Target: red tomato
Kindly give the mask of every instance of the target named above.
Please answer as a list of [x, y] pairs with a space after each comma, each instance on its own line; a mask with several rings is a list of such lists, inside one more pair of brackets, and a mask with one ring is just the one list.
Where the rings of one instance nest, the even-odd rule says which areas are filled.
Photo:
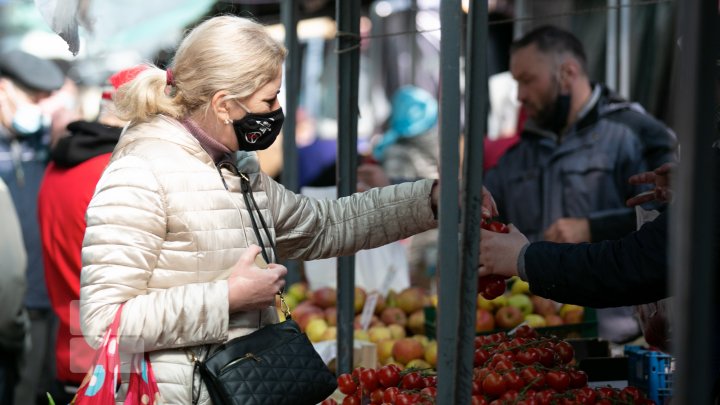
[[361, 389], [362, 389], [363, 393], [368, 394], [375, 390], [379, 388], [378, 378], [375, 369], [365, 369], [360, 372], [360, 376], [359, 380]]
[[342, 404], [343, 405], [361, 405], [361, 403], [360, 399], [354, 396], [347, 396], [343, 399]]
[[474, 352], [474, 357], [473, 361], [474, 367], [483, 366], [490, 356], [488, 351], [483, 349], [476, 349]]
[[521, 391], [526, 385], [522, 378], [514, 371], [511, 371], [503, 375], [503, 379], [504, 379], [508, 390], [512, 390]]
[[350, 395], [354, 394], [357, 390], [357, 385], [352, 375], [347, 373], [343, 373], [337, 378], [338, 388], [340, 392], [346, 395]]
[[425, 387], [437, 387], [437, 376], [424, 376], [423, 378], [422, 376], [423, 383]]
[[546, 348], [538, 348], [539, 354], [539, 361], [544, 367], [551, 368], [555, 365], [555, 353], [552, 349]]
[[488, 403], [484, 396], [480, 395], [472, 395], [471, 401], [471, 405], [487, 405]]
[[423, 397], [425, 396], [434, 399], [437, 395], [437, 388], [435, 387], [424, 387], [420, 392], [420, 396]]
[[401, 379], [401, 377], [397, 366], [393, 365], [387, 365], [380, 368], [377, 372], [377, 379], [380, 384], [381, 385], [386, 388], [389, 387], [397, 387]]
[[481, 295], [486, 299], [492, 299], [496, 298], [505, 293], [506, 290], [505, 277], [501, 276], [493, 275], [488, 276], [483, 276], [478, 278], [478, 290]]
[[569, 386], [570, 382], [570, 378], [568, 374], [563, 371], [552, 370], [547, 372], [545, 376], [545, 380], [548, 386], [560, 392], [564, 392]]
[[644, 397], [640, 390], [636, 387], [631, 386], [623, 387], [619, 394], [620, 399], [627, 401], [637, 401]]
[[509, 390], [502, 394], [502, 395], [499, 399], [505, 403], [515, 403], [518, 398], [519, 394], [516, 390]]
[[326, 398], [328, 399], [323, 400], [320, 405], [337, 405], [337, 403], [335, 399], [331, 398]]
[[400, 392], [399, 388], [395, 387], [390, 387], [386, 389], [385, 389], [383, 393], [383, 398], [384, 402], [392, 404], [395, 404], [397, 396]]
[[378, 388], [370, 393], [370, 400], [372, 404], [380, 404], [384, 402], [383, 394], [384, 394], [382, 389]]
[[586, 387], [588, 380], [588, 376], [584, 371], [580, 370], [572, 370], [568, 372], [570, 379], [570, 388], [577, 388]]
[[394, 404], [399, 405], [411, 405], [415, 403], [414, 400], [415, 395], [408, 393], [397, 394]]
[[526, 384], [537, 389], [543, 388], [545, 384], [545, 378], [543, 374], [533, 367], [529, 367], [524, 369], [520, 372], [520, 376]]
[[561, 341], [554, 345], [554, 350], [562, 364], [566, 364], [573, 360], [574, 354], [574, 350], [571, 344], [565, 341]]
[[503, 233], [507, 233], [509, 232], [509, 228], [504, 223], [497, 221], [487, 221], [489, 222], [484, 222], [481, 224], [481, 228], [494, 232]]
[[506, 386], [505, 382], [500, 374], [494, 372], [490, 372], [484, 379], [482, 383], [482, 388], [484, 393], [494, 397], [498, 397], [502, 395], [506, 390]]
[[418, 372], [410, 372], [402, 377], [400, 385], [402, 389], [415, 390], [419, 390], [424, 388], [424, 383], [421, 376]]
[[524, 351], [520, 351], [515, 357], [515, 360], [525, 365], [531, 365], [539, 361], [540, 357], [538, 349], [534, 348], [530, 348]]
[[533, 328], [527, 325], [523, 325], [519, 327], [516, 330], [515, 334], [516, 338], [537, 338], [538, 336], [538, 332]]

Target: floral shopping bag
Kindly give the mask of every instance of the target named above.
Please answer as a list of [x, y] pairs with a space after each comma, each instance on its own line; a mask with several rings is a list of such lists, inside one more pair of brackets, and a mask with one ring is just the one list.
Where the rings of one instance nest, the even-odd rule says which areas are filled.
[[[118, 349], [118, 331], [122, 309], [121, 305], [112, 323], [103, 338], [101, 346], [96, 353], [95, 359], [91, 368], [84, 379], [71, 405], [111, 405], [115, 404], [116, 389], [120, 380], [120, 357]], [[160, 395], [148, 354], [134, 355], [131, 362], [131, 370], [128, 390], [124, 405], [152, 405], [161, 404]]]

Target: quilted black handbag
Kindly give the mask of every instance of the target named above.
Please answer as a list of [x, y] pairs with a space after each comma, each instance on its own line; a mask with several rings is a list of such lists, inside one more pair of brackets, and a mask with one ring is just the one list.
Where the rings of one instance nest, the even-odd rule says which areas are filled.
[[266, 326], [251, 334], [234, 339], [223, 345], [203, 362], [198, 362], [200, 373], [207, 388], [211, 399], [215, 405], [246, 404], [306, 404], [310, 405], [319, 403], [331, 395], [337, 386], [335, 375], [329, 370], [313, 347], [307, 337], [293, 320], [287, 320], [282, 322]]
[[[297, 323], [290, 318], [290, 313], [280, 291], [280, 297], [287, 320], [276, 324], [267, 325], [248, 335], [233, 339], [213, 350], [204, 361], [195, 360], [195, 364], [208, 391], [214, 405], [253, 405], [257, 404], [288, 405], [308, 405], [320, 403], [330, 395], [337, 387], [335, 375], [330, 371], [314, 348], [306, 335], [302, 333]], [[264, 221], [255, 202], [246, 177], [241, 175], [242, 188], [246, 203], [250, 211], [253, 225], [258, 241], [263, 244], [251, 207], [254, 206], [273, 251], [274, 246]], [[268, 263], [269, 259], [263, 248], [263, 256]]]

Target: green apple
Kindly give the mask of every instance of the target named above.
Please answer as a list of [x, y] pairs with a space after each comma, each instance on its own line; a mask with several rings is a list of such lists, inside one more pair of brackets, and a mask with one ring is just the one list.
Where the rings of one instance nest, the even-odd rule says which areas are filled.
[[537, 314], [532, 314], [532, 313], [525, 316], [525, 322], [527, 322], [528, 326], [529, 326], [533, 328], [539, 328], [546, 327], [547, 325], [545, 318], [541, 315]]
[[508, 306], [512, 306], [517, 308], [521, 310], [521, 312], [525, 315], [531, 314], [533, 311], [533, 306], [532, 302], [528, 296], [524, 294], [517, 294], [511, 295], [508, 299]]
[[505, 295], [501, 295], [491, 300], [493, 306], [496, 310], [500, 308], [504, 307], [508, 305], [508, 297]]
[[530, 290], [529, 285], [529, 283], [519, 278], [517, 278], [512, 284], [511, 288], [510, 290], [511, 294], [529, 294]]

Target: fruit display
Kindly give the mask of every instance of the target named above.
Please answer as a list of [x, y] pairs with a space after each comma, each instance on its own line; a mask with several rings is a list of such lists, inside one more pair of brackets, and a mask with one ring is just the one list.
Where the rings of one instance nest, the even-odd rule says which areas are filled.
[[[583, 404], [608, 405], [655, 404], [637, 388], [629, 386], [621, 389], [606, 387], [590, 388], [586, 374], [574, 366], [574, 349], [568, 342], [555, 337], [540, 336], [531, 326], [523, 325], [511, 335], [504, 332], [475, 337], [473, 362], [471, 404], [501, 405], [510, 404], [564, 405]], [[359, 404], [435, 404], [437, 394], [437, 377], [433, 368], [411, 367], [403, 368], [395, 364], [388, 364], [375, 369], [357, 368], [350, 372], [337, 376], [338, 392], [324, 401], [323, 405], [338, 404], [346, 405]]]
[[[356, 316], [354, 322], [354, 339], [368, 341], [378, 344], [383, 341], [389, 340], [394, 341], [413, 335], [420, 335], [424, 338], [425, 326], [424, 308], [431, 304], [431, 297], [424, 289], [416, 287], [410, 287], [398, 292], [391, 290], [386, 297], [378, 297], [377, 302], [367, 329], [362, 329], [361, 314], [367, 298], [367, 293], [361, 287], [355, 287], [354, 311]], [[285, 295], [285, 300], [292, 312], [292, 316], [312, 342], [337, 339], [337, 291], [331, 287], [324, 287], [311, 292], [303, 282], [291, 285]], [[281, 310], [277, 312], [282, 316]]]

